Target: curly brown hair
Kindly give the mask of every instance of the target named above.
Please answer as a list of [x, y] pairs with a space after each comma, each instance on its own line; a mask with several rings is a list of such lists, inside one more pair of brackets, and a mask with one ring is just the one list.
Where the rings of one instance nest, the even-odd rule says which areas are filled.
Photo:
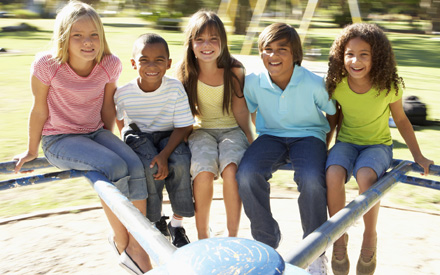
[[391, 44], [384, 32], [376, 24], [360, 23], [355, 23], [344, 28], [339, 36], [334, 41], [330, 51], [328, 66], [328, 73], [326, 77], [326, 86], [330, 99], [334, 92], [338, 83], [340, 83], [344, 77], [348, 75], [344, 65], [344, 54], [347, 43], [354, 38], [359, 38], [366, 42], [371, 46], [372, 58], [372, 64], [370, 74], [372, 84], [380, 93], [385, 90], [387, 96], [394, 85], [395, 94], [398, 94], [399, 85], [405, 87], [403, 79], [398, 76], [395, 58]]

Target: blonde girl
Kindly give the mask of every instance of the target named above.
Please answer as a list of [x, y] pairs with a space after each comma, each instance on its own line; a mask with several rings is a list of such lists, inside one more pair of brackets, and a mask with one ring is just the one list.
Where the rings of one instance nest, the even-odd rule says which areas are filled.
[[[28, 149], [23, 153], [14, 157], [17, 161], [15, 172], [19, 171], [23, 164], [36, 158], [40, 141], [42, 141], [43, 152], [50, 163], [61, 169], [94, 170], [101, 172], [144, 214], [146, 213], [146, 199], [147, 193], [145, 176], [142, 164], [138, 157], [128, 146], [112, 133], [115, 120], [115, 111], [113, 96], [122, 67], [119, 59], [111, 53], [106, 41], [102, 22], [94, 9], [90, 6], [81, 2], [71, 1], [59, 12], [56, 18], [53, 37], [54, 51], [39, 53], [32, 65], [31, 87], [34, 99], [34, 103], [30, 112]], [[101, 202], [115, 236], [109, 240], [119, 255], [120, 265], [137, 275], [152, 269], [149, 257], [105, 203]]]
[[240, 161], [246, 149], [253, 139], [250, 124], [250, 117], [242, 91], [244, 83], [244, 69], [242, 64], [231, 56], [227, 47], [227, 36], [223, 23], [215, 13], [204, 10], [200, 10], [192, 16], [185, 32], [185, 39], [184, 43], [185, 53], [177, 73], [187, 92], [192, 112], [200, 123], [195, 129], [188, 140], [192, 155], [191, 164], [191, 174], [193, 181], [196, 225], [199, 239], [209, 238], [209, 216], [213, 193], [213, 181], [220, 174], [223, 179], [223, 193], [226, 211], [228, 236], [237, 236], [241, 212], [241, 201], [239, 196], [235, 175]]
[[[330, 150], [326, 165], [326, 174], [328, 209], [331, 217], [345, 206], [345, 189], [344, 185], [352, 175], [356, 178], [359, 188], [359, 194], [367, 191], [384, 173], [390, 166], [393, 157], [392, 152], [392, 140], [388, 124], [390, 112], [415, 161], [423, 167], [426, 175], [429, 170], [429, 166], [434, 163], [422, 155], [411, 124], [405, 114], [402, 105], [402, 89], [404, 85], [402, 78], [398, 76], [394, 55], [389, 41], [381, 29], [377, 25], [361, 23], [346, 27], [332, 45], [330, 53], [328, 74], [326, 78], [326, 85], [330, 97], [336, 100], [341, 107], [341, 124], [336, 143]], [[358, 274], [373, 274], [376, 267], [377, 234], [376, 229], [379, 207], [379, 203], [373, 207], [363, 217], [365, 227], [362, 246], [356, 269]], [[334, 274], [348, 274], [349, 268], [349, 262], [347, 252], [348, 235], [344, 234], [333, 246], [332, 267]], [[333, 116], [330, 121], [331, 129], [334, 130], [339, 117]]]

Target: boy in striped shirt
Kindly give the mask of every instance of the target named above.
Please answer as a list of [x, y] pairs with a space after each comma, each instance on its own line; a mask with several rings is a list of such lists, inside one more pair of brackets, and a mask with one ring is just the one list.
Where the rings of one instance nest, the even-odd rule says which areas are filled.
[[[134, 44], [131, 62], [133, 69], [138, 71], [139, 76], [117, 90], [114, 97], [117, 111], [117, 124], [124, 140], [137, 154], [143, 162], [147, 179], [148, 196], [147, 201], [147, 216], [166, 237], [171, 237], [173, 245], [180, 247], [189, 243], [189, 240], [182, 225], [183, 217], [194, 217], [194, 210], [190, 174], [190, 151], [184, 140], [191, 133], [194, 120], [189, 105], [187, 95], [181, 82], [176, 79], [165, 76], [166, 70], [170, 68], [171, 64], [167, 42], [160, 35], [148, 33], [140, 36]], [[166, 185], [173, 212], [173, 216], [168, 226], [162, 211], [163, 189]]]

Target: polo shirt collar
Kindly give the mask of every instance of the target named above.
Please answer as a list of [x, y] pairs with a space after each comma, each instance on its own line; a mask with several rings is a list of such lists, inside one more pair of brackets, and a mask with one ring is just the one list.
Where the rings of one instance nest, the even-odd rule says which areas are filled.
[[[267, 70], [263, 70], [265, 71], [260, 74], [260, 85], [262, 88], [271, 89], [280, 88], [274, 83], [273, 83], [271, 79]], [[302, 78], [303, 72], [303, 67], [299, 66], [295, 64], [294, 71], [289, 82], [287, 86], [294, 86], [298, 85]]]

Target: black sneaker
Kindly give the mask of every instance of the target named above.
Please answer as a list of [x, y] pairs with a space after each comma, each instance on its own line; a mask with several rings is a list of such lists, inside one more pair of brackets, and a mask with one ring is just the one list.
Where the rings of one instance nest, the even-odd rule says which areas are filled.
[[172, 243], [175, 247], [179, 248], [190, 243], [190, 241], [186, 234], [185, 229], [182, 227], [173, 227], [172, 228], [171, 223], [168, 224], [168, 229], [171, 235]]
[[167, 216], [162, 216], [159, 221], [158, 220], [155, 224], [155, 227], [169, 240], [171, 240], [170, 231], [168, 229], [166, 220], [170, 218]]

